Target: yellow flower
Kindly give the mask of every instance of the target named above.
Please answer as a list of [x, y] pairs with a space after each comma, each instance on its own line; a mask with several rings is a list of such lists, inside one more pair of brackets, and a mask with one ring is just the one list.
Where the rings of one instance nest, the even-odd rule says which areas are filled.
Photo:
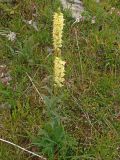
[[62, 41], [62, 37], [64, 22], [63, 14], [60, 12], [56, 13], [54, 13], [53, 26], [53, 44], [55, 52], [54, 67], [54, 85], [57, 87], [61, 87], [63, 86], [63, 82], [66, 80], [64, 78], [65, 74], [65, 60], [64, 62], [61, 58], [61, 53]]
[[64, 79], [65, 73], [65, 63], [67, 62], [63, 61], [60, 57], [55, 57], [54, 64], [54, 83], [55, 81], [54, 85], [58, 87], [62, 87], [63, 86], [63, 82], [66, 80]]
[[64, 23], [64, 20], [63, 15], [60, 11], [59, 13], [55, 13], [54, 15], [53, 24], [53, 45], [55, 50], [62, 47], [62, 35]]

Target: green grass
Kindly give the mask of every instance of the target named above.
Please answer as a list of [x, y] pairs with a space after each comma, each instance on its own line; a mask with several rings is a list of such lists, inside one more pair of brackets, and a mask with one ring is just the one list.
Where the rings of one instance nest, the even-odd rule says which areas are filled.
[[[120, 157], [120, 74], [120, 17], [117, 13], [120, 9], [120, 5], [119, 0], [103, 0], [99, 5], [93, 1], [83, 0], [86, 10], [85, 14], [88, 20], [73, 25], [74, 21], [70, 16], [70, 14], [64, 11], [65, 24], [64, 29], [62, 55], [66, 62], [66, 79], [65, 86], [55, 96], [52, 88], [53, 58], [49, 51], [53, 48], [52, 43], [52, 30], [53, 14], [61, 4], [57, 1], [48, 0], [24, 0], [19, 1], [14, 4], [0, 3], [0, 13], [1, 19], [0, 26], [0, 30], [10, 30], [17, 33], [17, 39], [13, 42], [9, 41], [3, 36], [0, 37], [0, 65], [6, 64], [12, 78], [10, 85], [6, 86], [0, 82], [0, 104], [8, 103], [12, 108], [0, 109], [0, 137], [15, 143], [30, 150], [45, 156], [50, 160], [118, 160]], [[10, 145], [0, 142], [0, 160], [35, 160], [38, 159]], [[23, 19], [32, 20], [37, 20], [39, 32], [35, 31], [33, 27], [24, 23]], [[37, 17], [32, 17], [33, 7], [33, 2], [36, 7]], [[96, 15], [96, 23], [91, 25], [91, 18]], [[112, 7], [116, 8], [113, 14], [109, 14]], [[44, 99], [44, 103], [41, 99], [41, 95]]]

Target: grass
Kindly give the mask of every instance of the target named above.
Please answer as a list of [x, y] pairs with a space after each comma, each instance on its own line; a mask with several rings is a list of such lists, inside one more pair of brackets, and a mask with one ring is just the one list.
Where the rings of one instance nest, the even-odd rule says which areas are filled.
[[[61, 89], [57, 95], [54, 95], [52, 89], [52, 82], [51, 78], [53, 69], [53, 59], [51, 51], [53, 47], [52, 44], [52, 26], [53, 14], [61, 4], [57, 1], [35, 0], [24, 0], [18, 1], [14, 4], [4, 3], [0, 3], [1, 12], [0, 13], [1, 17], [0, 30], [11, 31], [17, 33], [17, 38], [14, 42], [8, 41], [5, 36], [1, 36], [0, 41], [0, 65], [6, 65], [12, 79], [9, 85], [0, 84], [0, 105], [8, 103], [12, 108], [0, 109], [0, 137], [15, 143], [34, 152], [38, 153], [45, 156], [50, 160], [81, 160], [118, 160], [120, 157], [120, 86], [120, 33], [120, 17], [117, 12], [120, 10], [120, 5], [119, 0], [103, 0], [99, 5], [92, 1], [83, 0], [86, 10], [85, 14], [88, 20], [73, 25], [74, 21], [70, 16], [70, 14], [64, 11], [65, 22], [63, 40], [62, 56], [66, 61], [66, 79], [65, 86]], [[36, 160], [37, 158], [7, 144], [0, 142], [0, 160]], [[32, 19], [38, 22], [38, 32], [31, 26], [24, 23], [22, 19], [30, 20]], [[91, 24], [91, 18], [96, 15], [96, 20], [95, 24]], [[34, 8], [34, 4], [36, 9], [37, 17], [33, 17]], [[111, 7], [115, 7], [115, 11], [110, 15]]]

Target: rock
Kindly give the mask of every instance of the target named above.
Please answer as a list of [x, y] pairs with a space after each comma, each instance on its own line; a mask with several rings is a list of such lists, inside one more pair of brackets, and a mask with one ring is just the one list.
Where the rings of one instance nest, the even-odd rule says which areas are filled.
[[83, 3], [79, 0], [70, 0], [72, 1], [68, 0], [60, 0], [63, 7], [63, 9], [67, 9], [71, 10], [72, 16], [72, 17], [76, 19], [76, 20], [81, 18], [81, 14], [84, 10]]

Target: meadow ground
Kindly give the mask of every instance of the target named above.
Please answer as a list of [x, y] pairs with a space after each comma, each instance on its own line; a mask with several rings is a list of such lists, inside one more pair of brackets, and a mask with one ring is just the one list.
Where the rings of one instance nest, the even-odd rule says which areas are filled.
[[[63, 11], [65, 20], [63, 39], [62, 55], [66, 63], [66, 74], [64, 87], [55, 94], [52, 87], [53, 63], [53, 44], [52, 35], [53, 13], [60, 7], [60, 3], [55, 0], [19, 0], [14, 3], [4, 3], [0, 2], [0, 137], [19, 145], [27, 149], [44, 156], [49, 160], [120, 160], [120, 4], [119, 0], [103, 0], [99, 3], [90, 0], [84, 0], [85, 11], [84, 14], [85, 20], [75, 24], [68, 11]], [[0, 142], [0, 160], [35, 160], [40, 159], [10, 145]], [[10, 37], [7, 37], [9, 31], [16, 33], [15, 40], [9, 40]]]

